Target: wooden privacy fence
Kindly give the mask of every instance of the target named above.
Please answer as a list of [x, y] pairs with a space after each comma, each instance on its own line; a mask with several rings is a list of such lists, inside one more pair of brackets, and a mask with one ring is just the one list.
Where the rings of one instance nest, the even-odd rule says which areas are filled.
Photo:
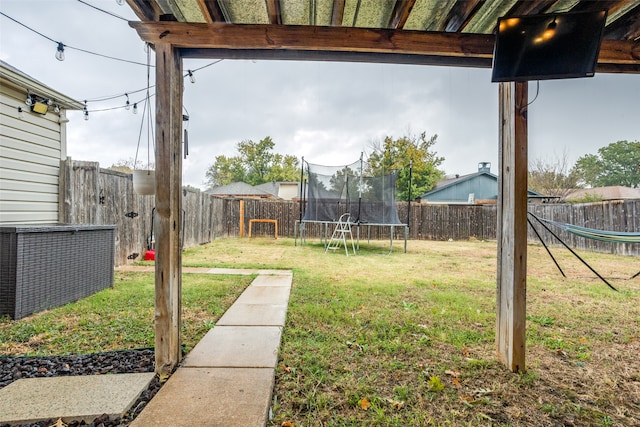
[[[60, 214], [61, 222], [68, 224], [83, 224], [116, 225], [115, 248], [114, 262], [116, 266], [142, 259], [151, 238], [152, 228], [152, 218], [155, 202], [155, 196], [144, 196], [134, 193], [132, 175], [101, 168], [97, 162], [76, 161], [68, 159], [61, 164]], [[228, 235], [221, 219], [226, 216], [224, 201], [196, 191], [184, 189], [183, 194], [183, 245], [187, 247], [206, 243], [216, 238], [224, 237]]]
[[[579, 204], [546, 204], [530, 206], [529, 211], [540, 218], [566, 224], [571, 224], [594, 229], [618, 232], [640, 232], [640, 200], [600, 202]], [[593, 251], [614, 253], [624, 255], [640, 256], [640, 244], [620, 243], [609, 243], [577, 236], [552, 225], [548, 225], [549, 229], [571, 247]], [[545, 242], [558, 243], [555, 238], [534, 220], [532, 222]], [[529, 239], [539, 241], [530, 227], [529, 228]]]
[[[64, 224], [116, 225], [115, 250], [115, 265], [122, 265], [142, 258], [151, 235], [151, 226], [155, 197], [134, 194], [131, 175], [100, 168], [97, 162], [74, 161], [69, 159], [63, 162], [61, 170], [60, 217]], [[496, 205], [432, 205], [412, 203], [409, 212], [409, 240], [466, 240], [470, 238], [481, 240], [496, 240]], [[215, 197], [203, 192], [183, 188], [183, 245], [187, 247], [203, 244], [219, 238], [241, 236], [241, 216], [240, 199]], [[541, 218], [602, 230], [629, 232], [640, 232], [640, 199], [582, 204], [531, 204], [528, 209]], [[296, 201], [277, 201], [265, 199], [244, 199], [242, 226], [246, 237], [251, 219], [277, 219], [279, 236], [294, 237], [300, 217], [300, 203]], [[640, 244], [615, 244], [586, 239], [550, 226], [552, 230], [572, 248], [629, 255], [640, 256]], [[389, 239], [390, 227], [363, 227], [361, 236], [373, 239]], [[268, 223], [253, 223], [252, 236], [273, 236], [273, 225]], [[325, 230], [320, 224], [307, 224], [306, 237], [310, 239], [323, 237]], [[398, 202], [399, 219], [406, 223], [408, 207], [407, 202]], [[557, 245], [557, 241], [547, 232], [536, 226], [547, 244]], [[404, 227], [395, 227], [394, 239], [404, 239]], [[539, 241], [530, 228], [529, 241]]]

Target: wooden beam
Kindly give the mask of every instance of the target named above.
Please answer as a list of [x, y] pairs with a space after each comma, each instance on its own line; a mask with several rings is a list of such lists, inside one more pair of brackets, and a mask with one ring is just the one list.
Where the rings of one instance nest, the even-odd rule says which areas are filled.
[[497, 306], [496, 332], [497, 358], [514, 372], [525, 372], [526, 282], [527, 252], [527, 118], [528, 82], [499, 83], [499, 117], [500, 123], [499, 140], [498, 217]]
[[333, 3], [331, 22], [331, 26], [342, 26], [344, 16], [345, 0], [334, 0]]
[[444, 28], [441, 30], [448, 32], [458, 32], [468, 25], [469, 22], [477, 10], [484, 4], [484, 0], [458, 0], [450, 10], [448, 15], [444, 23]]
[[162, 13], [156, 1], [146, 0], [126, 0], [128, 5], [129, 5], [138, 18], [144, 21], [156, 21]]
[[[143, 40], [152, 43], [169, 43], [179, 48], [194, 49], [221, 49], [250, 51], [255, 50], [314, 52], [342, 52], [346, 54], [386, 54], [427, 56], [441, 60], [441, 65], [470, 66], [491, 66], [495, 37], [491, 34], [447, 33], [344, 27], [327, 27], [251, 24], [214, 24], [170, 22], [157, 22], [151, 23], [129, 22]], [[640, 42], [603, 40], [598, 63], [598, 72], [617, 72], [640, 73]], [[297, 59], [305, 60], [305, 54], [301, 53]], [[271, 59], [279, 59], [275, 53]]]
[[168, 43], [180, 48], [194, 48], [205, 49], [210, 48], [237, 49], [298, 50], [360, 52], [369, 52], [442, 55], [446, 56], [491, 58], [494, 46], [494, 36], [490, 35], [409, 31], [397, 31], [386, 29], [356, 28], [350, 27], [325, 27], [259, 24], [216, 24], [169, 22], [160, 22], [148, 23], [135, 21], [129, 23], [138, 33], [142, 40], [154, 43]]
[[217, 0], [196, 0], [199, 7], [207, 23], [220, 22], [227, 22], [218, 3]]
[[545, 12], [552, 6], [557, 3], [557, 0], [528, 0], [526, 1], [519, 1], [511, 8], [506, 16], [519, 16], [531, 14], [540, 14]]
[[280, 4], [280, 0], [266, 0], [266, 5], [270, 23], [279, 25], [282, 24], [282, 20]]
[[393, 29], [402, 29], [404, 26], [415, 4], [416, 0], [396, 0], [393, 11], [391, 15], [389, 23], [387, 27]]
[[182, 192], [181, 188], [182, 172], [181, 140], [182, 118], [182, 90], [183, 86], [182, 61], [178, 50], [166, 43], [156, 43], [155, 47], [156, 55], [156, 151], [155, 155], [156, 167], [156, 212], [154, 220], [154, 229], [156, 233], [155, 290], [155, 350], [156, 374], [169, 375], [181, 360], [181, 260]]
[[605, 27], [604, 33], [605, 38], [635, 40], [640, 38], [640, 2], [638, 5]]

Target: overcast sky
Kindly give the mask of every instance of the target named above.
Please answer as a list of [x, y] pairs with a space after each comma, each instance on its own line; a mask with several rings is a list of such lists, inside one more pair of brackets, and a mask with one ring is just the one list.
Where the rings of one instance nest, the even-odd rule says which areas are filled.
[[[272, 61], [237, 61], [225, 60], [194, 73], [196, 84], [185, 79], [184, 106], [188, 113], [189, 155], [184, 162], [183, 183], [204, 189], [205, 173], [217, 155], [235, 155], [237, 143], [244, 140], [258, 141], [269, 135], [274, 140], [276, 152], [303, 157], [312, 163], [339, 165], [353, 162], [376, 141], [424, 132], [438, 135], [435, 151], [445, 159], [443, 167], [448, 175], [474, 173], [479, 162], [491, 161], [493, 173], [498, 170], [498, 85], [490, 82], [491, 70], [405, 65]], [[82, 112], [70, 112], [67, 128], [68, 155], [77, 160], [96, 161], [106, 168], [119, 161], [135, 157], [139, 139], [141, 147], [138, 157], [146, 161], [148, 136], [145, 130], [139, 137], [145, 92], [130, 95], [130, 103], [139, 102], [138, 115], [121, 108], [103, 112], [93, 111], [125, 105], [125, 95], [146, 87], [146, 67], [99, 57], [67, 48], [62, 62], [55, 59], [56, 44], [0, 15], [0, 59], [47, 85], [79, 101], [88, 100], [89, 121], [83, 120]], [[579, 157], [615, 141], [640, 139], [640, 75], [599, 74], [592, 78], [540, 82], [539, 95], [529, 109], [529, 160], [543, 159], [552, 161], [566, 154], [572, 164]], [[69, 46], [146, 64], [144, 44], [126, 22], [74, 0], [0, 0], [0, 11], [54, 40]], [[128, 6], [118, 6], [115, 0], [85, 0], [89, 3], [131, 20], [138, 20]], [[184, 60], [184, 70], [195, 69], [211, 64], [214, 60]], [[123, 95], [112, 101], [90, 101], [112, 95]], [[536, 82], [530, 84], [530, 100], [535, 96]]]

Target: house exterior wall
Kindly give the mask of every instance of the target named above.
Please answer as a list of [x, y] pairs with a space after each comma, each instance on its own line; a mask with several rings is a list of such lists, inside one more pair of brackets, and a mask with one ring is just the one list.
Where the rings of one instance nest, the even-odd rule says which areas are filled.
[[291, 200], [299, 196], [299, 188], [297, 183], [292, 184], [286, 183], [280, 183], [279, 188], [278, 196], [285, 200]]
[[[52, 111], [44, 115], [31, 112], [29, 107], [25, 104], [26, 91], [2, 81], [0, 87], [0, 224], [34, 224], [57, 223], [59, 212], [58, 208], [60, 161], [66, 157], [65, 146], [65, 123], [59, 123], [60, 116]], [[19, 118], [18, 107], [23, 108], [23, 118]]]
[[466, 203], [469, 199], [469, 195], [473, 193], [475, 201], [482, 200], [493, 200], [497, 199], [497, 180], [487, 175], [479, 175], [470, 179], [459, 182], [442, 189], [429, 195], [427, 199], [421, 201], [428, 203]]

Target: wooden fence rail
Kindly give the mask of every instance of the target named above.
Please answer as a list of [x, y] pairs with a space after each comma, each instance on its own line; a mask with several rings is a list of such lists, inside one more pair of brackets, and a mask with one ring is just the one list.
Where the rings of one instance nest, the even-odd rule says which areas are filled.
[[[63, 162], [61, 173], [60, 209], [64, 224], [115, 224], [117, 228], [115, 247], [115, 264], [122, 265], [142, 258], [151, 237], [154, 196], [141, 196], [134, 193], [131, 175], [100, 168], [98, 163], [68, 160]], [[496, 206], [486, 205], [431, 205], [412, 203], [409, 212], [409, 240], [466, 240], [470, 238], [481, 240], [496, 240]], [[188, 247], [207, 243], [215, 239], [240, 236], [240, 199], [214, 197], [202, 192], [183, 189], [184, 246]], [[531, 204], [528, 210], [541, 218], [597, 229], [624, 232], [640, 232], [640, 199], [582, 204]], [[278, 234], [284, 237], [293, 237], [300, 217], [300, 203], [295, 201], [278, 201], [259, 199], [244, 199], [244, 217], [241, 223], [246, 237], [251, 219], [274, 219], [278, 221]], [[640, 244], [614, 244], [582, 238], [557, 228], [549, 227], [572, 248], [628, 255], [640, 256]], [[390, 227], [371, 227], [366, 232], [371, 239], [389, 239]], [[252, 236], [273, 236], [273, 225], [258, 223], [253, 225]], [[306, 228], [306, 236], [309, 240], [324, 236], [324, 227], [310, 223]], [[407, 222], [408, 203], [398, 202], [398, 211], [401, 221]], [[557, 241], [548, 232], [536, 226], [546, 243], [557, 245]], [[394, 239], [404, 239], [404, 228], [396, 226]], [[529, 241], [539, 241], [533, 231], [529, 228]]]

